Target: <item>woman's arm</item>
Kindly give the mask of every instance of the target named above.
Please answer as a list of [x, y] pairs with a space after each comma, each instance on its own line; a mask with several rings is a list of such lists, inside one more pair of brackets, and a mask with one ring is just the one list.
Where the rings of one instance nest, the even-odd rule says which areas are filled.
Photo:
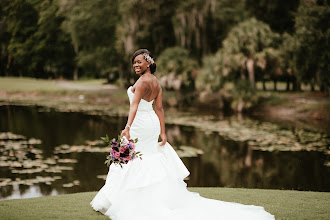
[[125, 136], [128, 139], [130, 139], [130, 135], [129, 131], [130, 127], [132, 124], [136, 115], [136, 114], [138, 107], [139, 104], [145, 91], [145, 89], [144, 82], [142, 81], [136, 84], [133, 100], [130, 106], [129, 114], [127, 123], [124, 130], [122, 132], [121, 137]]
[[161, 128], [161, 140], [162, 138], [161, 146], [165, 145], [166, 141], [167, 143], [167, 138], [165, 132], [164, 112], [162, 102], [162, 90], [160, 87], [160, 90], [155, 100], [155, 111], [159, 119]]

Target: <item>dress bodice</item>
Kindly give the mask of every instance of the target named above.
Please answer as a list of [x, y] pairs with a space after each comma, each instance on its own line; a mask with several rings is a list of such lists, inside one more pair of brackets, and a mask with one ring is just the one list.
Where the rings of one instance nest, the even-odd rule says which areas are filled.
[[[138, 107], [138, 111], [153, 111], [153, 107], [152, 105], [154, 100], [153, 100], [149, 102], [143, 99], [141, 99], [141, 100]], [[131, 104], [133, 100], [134, 94], [131, 89], [132, 89], [132, 86], [130, 86], [127, 91], [127, 92], [129, 98], [130, 104]]]

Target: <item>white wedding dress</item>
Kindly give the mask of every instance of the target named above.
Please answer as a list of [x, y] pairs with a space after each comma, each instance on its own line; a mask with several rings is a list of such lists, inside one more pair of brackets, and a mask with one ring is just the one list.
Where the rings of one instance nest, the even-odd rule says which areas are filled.
[[[142, 99], [139, 104], [138, 109], [130, 130], [131, 139], [139, 138], [136, 144], [136, 151], [142, 152], [142, 160], [138, 159], [131, 161], [122, 168], [118, 165], [112, 164], [110, 167], [105, 184], [97, 194], [91, 203], [92, 208], [108, 216], [113, 220], [216, 220], [249, 219], [253, 220], [266, 219], [274, 219], [274, 216], [265, 211], [263, 207], [250, 205], [246, 205], [209, 199], [201, 197], [198, 193], [194, 193], [187, 190], [186, 185], [183, 179], [189, 175], [189, 172], [169, 143], [164, 146], [159, 146], [158, 140], [160, 133], [160, 122], [152, 106], [153, 101], [149, 102]], [[131, 104], [134, 94], [129, 86], [127, 93]]]

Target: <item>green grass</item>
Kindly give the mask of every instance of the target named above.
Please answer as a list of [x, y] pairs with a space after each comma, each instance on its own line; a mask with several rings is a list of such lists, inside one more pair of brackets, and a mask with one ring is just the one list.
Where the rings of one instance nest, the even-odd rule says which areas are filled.
[[[252, 205], [257, 205], [262, 206], [269, 212], [275, 215], [276, 219], [330, 219], [330, 193], [318, 192], [306, 192], [282, 190], [239, 189], [227, 188], [189, 188], [190, 191], [198, 192], [203, 196], [209, 198]], [[89, 204], [97, 192], [90, 192], [86, 193], [80, 193], [67, 195], [53, 196], [29, 199], [14, 200], [0, 201], [0, 219], [31, 219], [35, 220], [40, 219], [110, 219], [97, 212], [93, 211]]]
[[[0, 91], [4, 91], [4, 90], [12, 93], [17, 92], [30, 92], [53, 93], [62, 93], [68, 90], [69, 89], [61, 87], [58, 83], [59, 81], [53, 80], [39, 79], [24, 77], [0, 77]], [[88, 80], [68, 81], [68, 82], [73, 84], [74, 85], [78, 85], [87, 87], [90, 86], [101, 86], [105, 81], [105, 79], [91, 79], [93, 80]]]
[[31, 78], [25, 78], [27, 77], [22, 78], [12, 77], [0, 77], [0, 88], [1, 90], [5, 90], [9, 92], [19, 92], [17, 91], [24, 92], [28, 92], [39, 91], [37, 92], [44, 91], [55, 91], [61, 89], [60, 87], [56, 85], [56, 81], [52, 80], [43, 80]]
[[77, 85], [92, 86], [99, 86], [107, 82], [107, 80], [105, 79], [80, 79], [82, 80], [74, 81], [69, 81], [72, 83]]

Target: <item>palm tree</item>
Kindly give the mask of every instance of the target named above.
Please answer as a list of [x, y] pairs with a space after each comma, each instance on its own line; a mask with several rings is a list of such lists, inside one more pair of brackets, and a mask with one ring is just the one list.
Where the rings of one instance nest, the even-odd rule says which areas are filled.
[[247, 20], [240, 23], [231, 30], [223, 42], [223, 48], [224, 60], [223, 65], [233, 71], [239, 71], [240, 73], [241, 79], [245, 80], [245, 71], [247, 71], [249, 80], [252, 88], [255, 88], [255, 66], [257, 60], [263, 60], [264, 65], [267, 65], [267, 57], [265, 51], [275, 46], [277, 42], [276, 39], [278, 35], [272, 31], [268, 25], [254, 18], [252, 18]]

